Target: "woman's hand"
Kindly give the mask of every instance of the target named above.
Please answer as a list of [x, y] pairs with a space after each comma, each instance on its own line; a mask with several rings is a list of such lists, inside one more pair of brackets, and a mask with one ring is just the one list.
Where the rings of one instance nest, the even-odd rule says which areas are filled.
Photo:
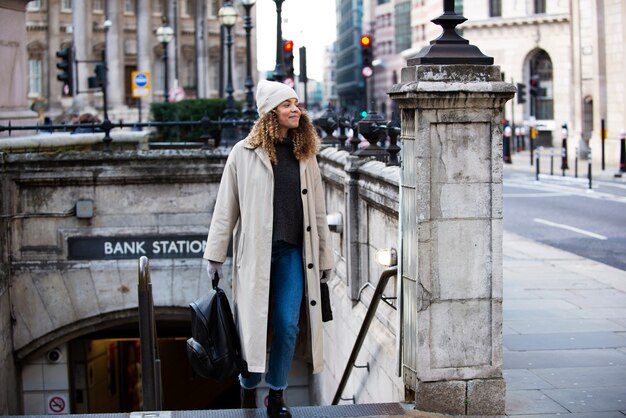
[[222, 268], [223, 263], [209, 261], [207, 267], [207, 272], [210, 279], [214, 280], [216, 273], [217, 275], [218, 280], [222, 278], [223, 277]]

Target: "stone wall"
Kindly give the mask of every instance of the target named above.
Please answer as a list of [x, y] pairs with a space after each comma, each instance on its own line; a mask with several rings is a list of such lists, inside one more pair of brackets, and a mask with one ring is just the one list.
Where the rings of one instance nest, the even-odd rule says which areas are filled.
[[[168, 242], [151, 243], [172, 252], [183, 251], [184, 244], [169, 242], [178, 238], [192, 244], [192, 254], [173, 254], [167, 258], [150, 258], [155, 304], [164, 316], [188, 319], [187, 304], [209, 285], [202, 267], [202, 246], [192, 240], [201, 241], [206, 235], [226, 155], [223, 151], [115, 151], [111, 152], [83, 152], [3, 154], [3, 211], [10, 238], [3, 255], [11, 259], [12, 308], [14, 312], [13, 346], [18, 359], [81, 334], [85, 330], [136, 320], [137, 292], [137, 260], [142, 251], [123, 248], [112, 258], [103, 253], [87, 260], [81, 252], [80, 245], [90, 245], [88, 239], [100, 236], [100, 245], [109, 242], [110, 253], [114, 253], [116, 243], [128, 244], [128, 238], [159, 238]], [[84, 217], [76, 211], [80, 202], [92, 205], [93, 215]], [[78, 248], [72, 249], [69, 242], [77, 240]]]
[[[316, 378], [313, 388], [316, 403], [329, 404], [332, 400], [343, 373], [369, 306], [378, 280], [384, 268], [375, 262], [374, 256], [379, 249], [398, 248], [399, 169], [375, 161], [359, 160], [345, 152], [327, 148], [320, 152], [320, 164], [326, 187], [326, 202], [329, 213], [340, 212], [343, 218], [342, 233], [332, 233], [336, 259], [335, 275], [330, 283], [334, 320], [325, 324], [325, 371]], [[354, 368], [341, 398], [353, 398], [356, 403], [366, 403], [404, 401], [404, 384], [396, 372], [398, 368], [396, 349], [398, 330], [398, 312], [384, 303], [380, 303], [373, 321], [356, 362], [357, 366], [368, 366], [368, 368]], [[396, 297], [398, 279], [392, 277], [384, 293], [388, 297]], [[355, 207], [356, 211], [349, 211], [351, 205]], [[349, 260], [352, 253], [357, 260]]]

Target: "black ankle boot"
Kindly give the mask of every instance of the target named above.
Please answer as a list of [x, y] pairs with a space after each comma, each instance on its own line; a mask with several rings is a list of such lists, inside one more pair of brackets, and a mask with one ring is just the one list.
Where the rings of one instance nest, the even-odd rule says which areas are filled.
[[246, 389], [242, 387], [241, 390], [241, 409], [257, 409], [256, 400], [256, 389]]
[[269, 389], [268, 401], [267, 412], [270, 418], [293, 418], [289, 409], [285, 404], [283, 398], [283, 390], [275, 390]]

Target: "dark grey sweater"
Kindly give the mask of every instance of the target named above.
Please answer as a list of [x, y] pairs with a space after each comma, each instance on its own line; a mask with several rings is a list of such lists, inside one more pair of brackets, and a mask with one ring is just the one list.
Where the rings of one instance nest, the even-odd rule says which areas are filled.
[[274, 196], [273, 205], [274, 209], [273, 228], [273, 241], [283, 240], [288, 243], [301, 247], [303, 238], [303, 210], [301, 192], [299, 162], [295, 157], [293, 151], [293, 143], [291, 139], [286, 139], [275, 144], [276, 150], [277, 164], [273, 165], [274, 175]]

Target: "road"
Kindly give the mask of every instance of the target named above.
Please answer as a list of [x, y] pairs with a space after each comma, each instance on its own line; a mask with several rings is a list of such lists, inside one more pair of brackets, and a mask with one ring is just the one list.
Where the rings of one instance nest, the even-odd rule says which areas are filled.
[[566, 177], [542, 175], [537, 183], [533, 173], [505, 170], [503, 191], [504, 197], [504, 229], [514, 233], [609, 265], [626, 271], [626, 182], [594, 181], [590, 191], [586, 179], [577, 179]]

